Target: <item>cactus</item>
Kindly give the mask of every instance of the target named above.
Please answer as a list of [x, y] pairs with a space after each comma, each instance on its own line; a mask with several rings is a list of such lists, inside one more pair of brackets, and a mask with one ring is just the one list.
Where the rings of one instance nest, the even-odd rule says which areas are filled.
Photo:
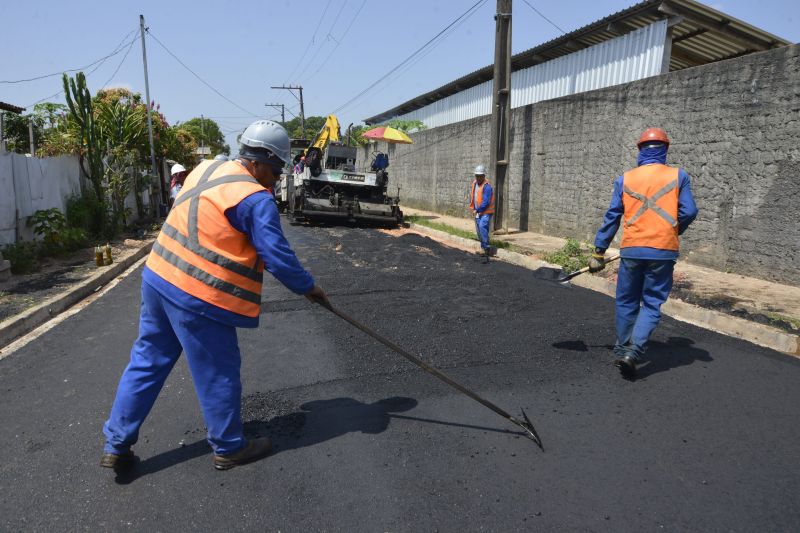
[[93, 225], [95, 231], [101, 231], [106, 225], [105, 193], [103, 185], [104, 173], [104, 166], [102, 156], [102, 149], [100, 145], [94, 118], [91, 94], [86, 85], [86, 79], [83, 72], [78, 72], [74, 78], [69, 78], [67, 74], [63, 74], [63, 86], [70, 114], [80, 128], [81, 147], [80, 154], [80, 167], [83, 173], [92, 185], [99, 209], [95, 210]]

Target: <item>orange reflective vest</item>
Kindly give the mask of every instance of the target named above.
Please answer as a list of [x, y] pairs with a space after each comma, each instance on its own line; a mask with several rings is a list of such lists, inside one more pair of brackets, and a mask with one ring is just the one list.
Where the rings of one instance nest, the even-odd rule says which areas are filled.
[[205, 302], [245, 316], [257, 317], [260, 310], [263, 275], [263, 263], [246, 235], [233, 228], [224, 213], [227, 209], [235, 206], [250, 194], [265, 190], [241, 164], [231, 161], [204, 161], [190, 173], [178, 195], [147, 260], [147, 266], [156, 274], [177, 287]]
[[[489, 183], [486, 179], [482, 184], [478, 185], [476, 180], [473, 180], [471, 187], [469, 208], [474, 211], [476, 207], [482, 204], [484, 186]], [[495, 196], [493, 192], [488, 208], [480, 214], [493, 214], [495, 211]]]
[[678, 226], [679, 169], [660, 164], [642, 165], [625, 173], [623, 179], [624, 232], [620, 248], [635, 247], [646, 247], [677, 251], [679, 247]]

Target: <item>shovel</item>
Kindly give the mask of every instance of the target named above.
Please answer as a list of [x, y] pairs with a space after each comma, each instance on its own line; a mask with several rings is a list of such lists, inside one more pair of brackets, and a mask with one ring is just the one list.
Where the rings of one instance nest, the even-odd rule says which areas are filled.
[[[555, 280], [559, 283], [564, 286], [570, 286], [569, 281], [574, 278], [589, 271], [589, 266], [583, 268]], [[620, 258], [620, 254], [617, 254], [605, 260], [606, 265]]]

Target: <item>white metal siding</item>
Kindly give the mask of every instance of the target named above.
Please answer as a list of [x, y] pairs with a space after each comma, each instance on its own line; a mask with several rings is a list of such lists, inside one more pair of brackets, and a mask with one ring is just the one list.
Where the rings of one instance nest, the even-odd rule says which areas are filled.
[[[660, 74], [662, 66], [667, 27], [667, 20], [660, 20], [648, 26], [619, 37], [553, 60], [513, 72], [511, 99], [513, 108], [531, 104], [536, 102], [624, 83]], [[405, 120], [419, 120], [431, 128], [490, 114], [492, 97], [492, 80], [485, 82], [398, 117]]]

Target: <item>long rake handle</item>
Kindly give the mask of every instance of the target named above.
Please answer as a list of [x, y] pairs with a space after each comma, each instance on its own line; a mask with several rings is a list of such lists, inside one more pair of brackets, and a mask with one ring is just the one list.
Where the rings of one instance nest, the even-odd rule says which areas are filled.
[[319, 304], [337, 316], [389, 348], [424, 370], [438, 378], [457, 390], [485, 406], [504, 418], [523, 428], [537, 445], [542, 448], [541, 440], [530, 422], [524, 414], [526, 421], [522, 422], [491, 402], [485, 399], [461, 385], [444, 374], [375, 331], [359, 322], [331, 305], [315, 300]]

